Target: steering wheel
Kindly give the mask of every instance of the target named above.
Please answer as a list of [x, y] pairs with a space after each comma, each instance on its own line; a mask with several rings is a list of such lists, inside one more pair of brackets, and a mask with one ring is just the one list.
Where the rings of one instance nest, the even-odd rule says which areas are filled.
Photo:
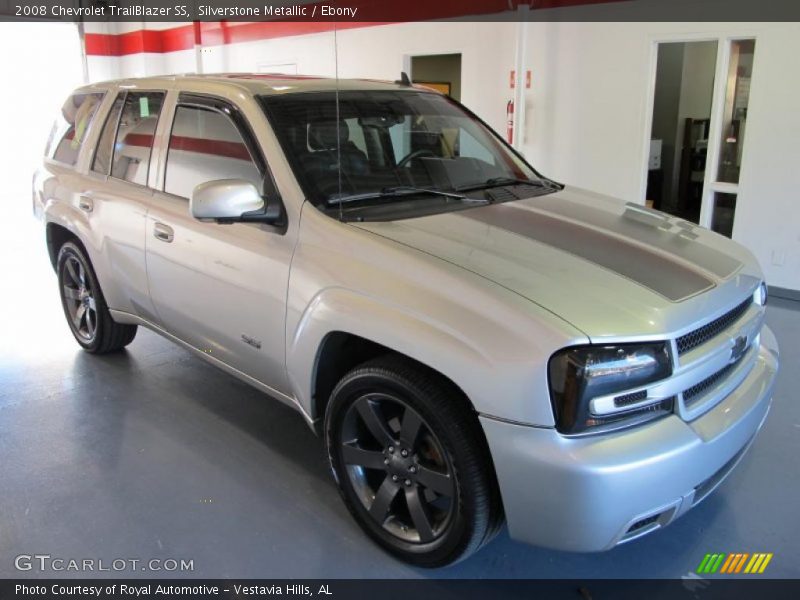
[[415, 159], [424, 156], [429, 156], [434, 157], [436, 156], [432, 150], [428, 149], [420, 149], [411, 152], [405, 156], [397, 162], [397, 167], [403, 167], [410, 162]]

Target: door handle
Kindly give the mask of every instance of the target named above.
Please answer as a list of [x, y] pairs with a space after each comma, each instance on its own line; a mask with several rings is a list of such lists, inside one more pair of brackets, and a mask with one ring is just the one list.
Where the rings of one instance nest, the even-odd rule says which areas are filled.
[[154, 235], [156, 239], [169, 243], [173, 242], [174, 236], [174, 230], [169, 226], [159, 222], [154, 223]]
[[80, 209], [87, 213], [93, 212], [93, 200], [86, 196], [80, 196], [78, 201], [78, 205]]

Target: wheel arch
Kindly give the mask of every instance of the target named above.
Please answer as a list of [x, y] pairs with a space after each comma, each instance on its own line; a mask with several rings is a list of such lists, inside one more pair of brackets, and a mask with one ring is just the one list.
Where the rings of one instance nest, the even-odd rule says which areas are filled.
[[330, 332], [322, 339], [315, 358], [312, 376], [312, 416], [317, 433], [321, 433], [322, 423], [331, 393], [343, 376], [355, 367], [372, 359], [384, 356], [395, 356], [403, 359], [417, 368], [433, 374], [454, 390], [466, 407], [477, 416], [477, 411], [466, 393], [454, 380], [435, 368], [405, 353], [374, 341], [346, 331], [337, 330]]
[[51, 221], [46, 224], [46, 240], [48, 253], [52, 267], [56, 270], [57, 264], [59, 249], [68, 241], [74, 242], [84, 253], [88, 257], [88, 253], [85, 246], [78, 236], [78, 235], [63, 225]]
[[479, 412], [479, 407], [470, 392], [476, 372], [487, 372], [492, 368], [490, 359], [457, 334], [395, 306], [389, 306], [373, 298], [340, 288], [327, 290], [317, 295], [304, 312], [289, 336], [287, 347], [287, 369], [293, 392], [312, 423], [317, 423], [323, 418], [329, 395], [341, 377], [355, 366], [375, 357], [387, 354], [396, 354], [438, 375], [459, 391], [474, 412]]

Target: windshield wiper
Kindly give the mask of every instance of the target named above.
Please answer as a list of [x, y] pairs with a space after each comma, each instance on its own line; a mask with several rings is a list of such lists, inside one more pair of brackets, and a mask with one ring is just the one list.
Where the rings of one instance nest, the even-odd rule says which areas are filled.
[[459, 193], [427, 188], [421, 188], [410, 186], [395, 186], [393, 187], [384, 187], [380, 191], [370, 192], [348, 195], [340, 197], [331, 197], [326, 200], [326, 204], [330, 206], [365, 200], [402, 197], [406, 196], [421, 195], [432, 195], [455, 199], [462, 201], [486, 203], [484, 199], [477, 199], [469, 198]]
[[484, 182], [455, 187], [454, 190], [457, 192], [470, 191], [512, 185], [528, 185], [536, 187], [546, 187], [552, 189], [557, 189], [554, 183], [547, 180], [534, 180], [510, 177], [496, 177], [485, 180]]

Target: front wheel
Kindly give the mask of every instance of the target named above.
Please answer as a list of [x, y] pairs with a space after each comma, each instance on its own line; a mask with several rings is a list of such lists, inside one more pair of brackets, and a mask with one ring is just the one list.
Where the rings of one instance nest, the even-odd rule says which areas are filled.
[[386, 550], [408, 562], [427, 567], [443, 566], [465, 558], [491, 539], [502, 524], [502, 511], [487, 447], [477, 418], [454, 388], [435, 374], [399, 357], [387, 357], [368, 362], [347, 374], [334, 389], [326, 414], [325, 432], [330, 462], [346, 505], [364, 531]]
[[58, 281], [63, 310], [71, 331], [77, 342], [90, 353], [101, 354], [120, 350], [134, 340], [138, 326], [115, 323], [107, 307], [95, 274], [88, 259], [81, 248], [75, 243], [67, 242], [60, 248], [57, 260]]

